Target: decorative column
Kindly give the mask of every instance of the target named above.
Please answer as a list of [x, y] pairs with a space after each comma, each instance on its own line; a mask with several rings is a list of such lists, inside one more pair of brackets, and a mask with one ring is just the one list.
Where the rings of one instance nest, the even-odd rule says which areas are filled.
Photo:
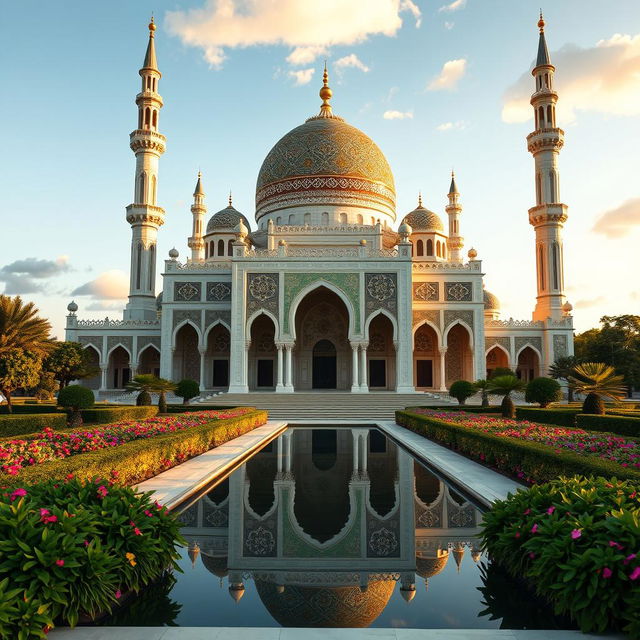
[[107, 381], [108, 369], [108, 365], [102, 365], [101, 363], [100, 367], [101, 373], [101, 382], [100, 386], [99, 391], [103, 391], [107, 390]]
[[352, 440], [353, 454], [352, 473], [352, 477], [357, 477], [359, 470], [359, 435], [357, 429], [352, 429]]
[[283, 351], [284, 345], [281, 343], [276, 343], [277, 351], [277, 377], [276, 392], [281, 393], [285, 391], [285, 388], [283, 382]]
[[200, 392], [204, 392], [206, 388], [205, 379], [205, 373], [206, 369], [205, 365], [206, 361], [206, 351], [207, 351], [206, 347], [199, 347], [200, 361], [200, 380], [199, 382]]
[[285, 344], [286, 354], [285, 379], [285, 392], [294, 392], [293, 381], [292, 383], [293, 377], [292, 352], [294, 345], [293, 343]]
[[137, 374], [138, 364], [137, 362], [136, 362], [132, 362], [134, 363], [130, 363], [130, 376], [132, 380]]
[[446, 381], [446, 366], [445, 355], [447, 351], [447, 346], [439, 346], [440, 360], [440, 386], [439, 391], [447, 392]]
[[352, 354], [352, 380], [351, 393], [359, 393], [360, 391], [359, 381], [358, 364], [358, 351], [359, 347], [358, 343], [351, 342]]
[[360, 345], [360, 393], [368, 393], [369, 390], [368, 385], [368, 377], [367, 354], [368, 342], [361, 342]]

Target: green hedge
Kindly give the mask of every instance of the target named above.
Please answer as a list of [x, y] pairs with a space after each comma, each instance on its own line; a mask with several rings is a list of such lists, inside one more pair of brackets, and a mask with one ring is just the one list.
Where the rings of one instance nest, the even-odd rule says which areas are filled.
[[633, 409], [606, 409], [606, 414], [609, 415], [623, 416], [640, 418], [640, 411]]
[[267, 411], [255, 410], [239, 417], [220, 420], [215, 420], [199, 426], [145, 439], [137, 440], [118, 446], [68, 457], [64, 459], [52, 461], [22, 469], [14, 480], [20, 483], [36, 483], [51, 478], [62, 480], [70, 473], [80, 480], [89, 479], [98, 476], [106, 477], [114, 471], [117, 475], [118, 481], [128, 485], [138, 483], [190, 458], [232, 439], [266, 423], [267, 419]]
[[518, 406], [516, 409], [516, 419], [521, 420], [533, 421], [539, 423], [572, 428], [576, 426], [576, 416], [582, 411], [578, 408], [562, 407], [547, 408], [525, 407]]
[[404, 410], [409, 410], [413, 408], [427, 409], [437, 411], [463, 411], [468, 413], [491, 414], [501, 414], [501, 407], [498, 405], [492, 405], [488, 407], [483, 407], [476, 405], [462, 405], [464, 406], [456, 405], [447, 406], [439, 405], [417, 405], [419, 406], [407, 407]]
[[396, 411], [396, 420], [398, 424], [424, 436], [450, 447], [502, 472], [517, 476], [527, 481], [539, 483], [549, 481], [566, 474], [592, 475], [640, 481], [640, 472], [623, 467], [618, 464], [603, 459], [585, 456], [568, 451], [558, 451], [540, 443], [498, 436], [408, 411]]
[[577, 417], [577, 427], [591, 431], [607, 432], [625, 436], [640, 437], [640, 417], [628, 417], [616, 415], [605, 415], [579, 414]]
[[196, 412], [212, 410], [230, 410], [236, 407], [204, 404], [196, 404], [191, 405], [176, 404], [171, 404], [167, 406], [167, 413], [179, 413]]
[[16, 415], [0, 415], [0, 438], [26, 435], [40, 431], [46, 427], [49, 427], [55, 430], [65, 429], [67, 426], [67, 417], [65, 413], [58, 413], [56, 414], [46, 413], [44, 414]]
[[112, 406], [96, 406], [81, 411], [84, 422], [92, 424], [105, 424], [127, 420], [143, 419], [156, 416], [158, 413], [158, 407], [154, 405], [152, 406], [137, 406], [131, 405], [119, 406], [116, 405]]
[[7, 415], [37, 414], [52, 413], [56, 413], [60, 411], [54, 403], [43, 403], [41, 404], [12, 404], [12, 414], [8, 414], [6, 410], [6, 405], [0, 405], [0, 417]]

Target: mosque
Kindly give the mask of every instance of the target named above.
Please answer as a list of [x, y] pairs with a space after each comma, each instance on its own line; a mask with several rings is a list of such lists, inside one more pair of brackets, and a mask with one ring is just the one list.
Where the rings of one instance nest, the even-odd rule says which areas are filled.
[[501, 320], [499, 299], [484, 288], [482, 263], [473, 247], [465, 252], [461, 193], [452, 174], [444, 217], [426, 208], [420, 198], [414, 211], [397, 215], [393, 171], [380, 149], [367, 135], [334, 113], [326, 67], [324, 72], [320, 111], [284, 135], [268, 153], [257, 176], [254, 224], [230, 203], [208, 218], [203, 179], [198, 173], [191, 209], [192, 223], [186, 260], [173, 248], [163, 263], [162, 292], [156, 296], [157, 236], [166, 216], [158, 201], [158, 168], [167, 140], [158, 127], [162, 104], [153, 19], [141, 75], [141, 91], [137, 94], [138, 120], [129, 142], [136, 159], [134, 201], [125, 208], [132, 233], [129, 299], [121, 320], [80, 320], [76, 302], [69, 303], [65, 339], [82, 343], [101, 374], [84, 382], [105, 397], [115, 394], [136, 374], [153, 373], [174, 381], [187, 378], [199, 381], [201, 393], [269, 391], [280, 393], [330, 389], [353, 393], [443, 391], [456, 379], [483, 379], [496, 367], [511, 367], [525, 380], [544, 374], [557, 358], [573, 354], [572, 308], [565, 298], [562, 232], [568, 209], [560, 200], [558, 159], [565, 133], [556, 124], [554, 77], [541, 15], [531, 103], [535, 116], [535, 130], [527, 136], [528, 151], [533, 155], [536, 202], [527, 215], [536, 235], [531, 251], [536, 263], [537, 296], [531, 320]]

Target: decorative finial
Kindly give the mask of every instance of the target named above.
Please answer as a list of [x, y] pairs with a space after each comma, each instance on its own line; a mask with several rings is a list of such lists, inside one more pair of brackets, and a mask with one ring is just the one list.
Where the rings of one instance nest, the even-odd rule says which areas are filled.
[[229, 193], [228, 202], [228, 206], [231, 207], [232, 205], [232, 192], [230, 189]]
[[331, 116], [332, 108], [329, 102], [332, 96], [332, 91], [328, 85], [328, 74], [326, 60], [324, 65], [323, 80], [323, 85], [320, 90], [319, 95], [323, 101], [321, 105], [320, 114], [322, 116]]
[[540, 9], [540, 17], [538, 22], [537, 25], [539, 27], [540, 33], [544, 33], [545, 22], [543, 16], [542, 9]]
[[421, 191], [419, 191], [418, 202], [418, 207], [422, 207], [422, 198]]
[[150, 22], [148, 26], [150, 34], [150, 37], [154, 37], [154, 33], [156, 29], [156, 27], [153, 14], [152, 13]]

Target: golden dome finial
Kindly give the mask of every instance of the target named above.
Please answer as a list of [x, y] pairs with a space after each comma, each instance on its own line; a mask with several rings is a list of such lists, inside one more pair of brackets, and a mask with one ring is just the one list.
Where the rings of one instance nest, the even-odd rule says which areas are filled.
[[419, 191], [418, 200], [418, 207], [422, 207], [422, 198], [421, 191]]
[[545, 22], [543, 16], [542, 9], [540, 9], [540, 17], [538, 22], [537, 25], [539, 27], [540, 33], [544, 33]]
[[331, 116], [332, 112], [332, 108], [329, 102], [332, 96], [332, 91], [328, 85], [328, 74], [326, 60], [324, 65], [323, 80], [323, 85], [320, 90], [319, 95], [323, 101], [321, 105], [320, 111], [320, 115], [327, 117]]
[[232, 192], [230, 189], [229, 193], [228, 202], [228, 206], [231, 207], [232, 205]]
[[156, 29], [156, 27], [153, 14], [152, 13], [150, 22], [148, 26], [150, 34], [150, 37], [153, 37]]

